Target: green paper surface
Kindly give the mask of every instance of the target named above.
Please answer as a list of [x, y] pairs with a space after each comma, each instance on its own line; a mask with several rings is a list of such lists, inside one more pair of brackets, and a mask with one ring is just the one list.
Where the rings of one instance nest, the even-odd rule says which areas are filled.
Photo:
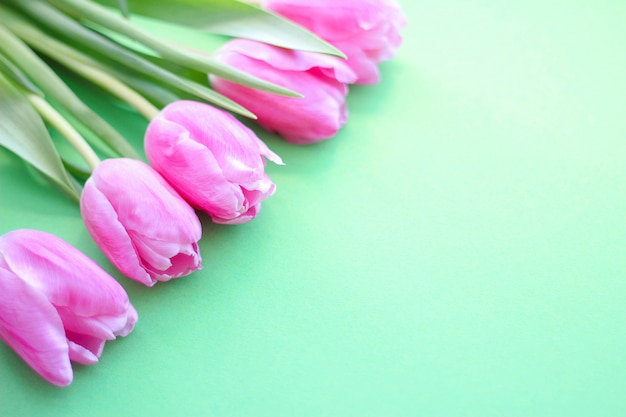
[[[0, 343], [0, 414], [4, 417], [45, 416], [285, 416], [481, 416], [626, 416], [626, 163], [626, 53], [626, 3], [620, 0], [578, 1], [401, 1], [408, 23], [397, 59], [381, 65], [383, 81], [375, 86], [352, 86], [349, 97], [350, 121], [333, 140], [300, 148], [259, 130], [261, 137], [287, 164], [266, 168], [278, 188], [255, 221], [242, 226], [216, 226], [203, 217], [203, 271], [150, 289], [122, 277], [100, 253], [83, 226], [77, 205], [34, 175], [19, 159], [0, 149], [0, 234], [21, 227], [53, 232], [94, 258], [124, 284], [141, 318], [131, 336], [107, 343], [99, 365], [76, 366], [73, 385], [60, 389], [45, 382], [5, 345]], [[82, 88], [83, 97], [140, 149], [146, 122], [123, 107], [102, 102], [99, 95]]]

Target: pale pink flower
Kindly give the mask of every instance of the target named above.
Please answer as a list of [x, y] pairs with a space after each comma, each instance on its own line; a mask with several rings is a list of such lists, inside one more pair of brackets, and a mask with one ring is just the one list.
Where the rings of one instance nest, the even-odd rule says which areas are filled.
[[253, 219], [261, 209], [261, 203], [275, 192], [275, 185], [264, 171], [266, 158], [281, 165], [281, 159], [275, 154], [248, 128], [227, 112], [203, 103], [191, 101], [177, 101], [167, 106], [149, 123], [144, 140], [146, 155], [152, 166], [192, 205], [206, 212], [215, 223], [234, 224], [244, 223]]
[[73, 376], [70, 360], [83, 364], [93, 364], [98, 362], [106, 341], [127, 335], [132, 331], [137, 320], [137, 312], [131, 304], [125, 291], [115, 280], [84, 254], [58, 237], [44, 232], [32, 230], [18, 230], [0, 236], [0, 337], [38, 373], [54, 385], [65, 386], [72, 382]]
[[250, 40], [236, 39], [228, 42], [221, 48], [216, 57], [220, 61], [258, 77], [302, 94], [303, 98], [284, 97], [242, 86], [224, 79], [212, 76], [211, 81], [215, 90], [239, 103], [257, 115], [259, 124], [269, 131], [277, 133], [290, 142], [298, 144], [306, 144], [316, 142], [333, 137], [346, 122], [348, 117], [346, 98], [348, 91], [346, 84], [354, 81], [357, 77], [342, 59], [326, 55], [285, 49]]
[[86, 183], [81, 198], [81, 211], [86, 227], [96, 243], [113, 264], [125, 275], [148, 286], [152, 286], [158, 281], [165, 281], [187, 275], [201, 268], [201, 258], [197, 241], [201, 238], [201, 224], [193, 208], [153, 169], [141, 161], [123, 158], [103, 160]]
[[346, 54], [348, 64], [358, 76], [356, 84], [376, 84], [380, 79], [378, 65], [381, 61], [393, 58], [402, 42], [401, 32], [407, 21], [398, 3], [394, 0], [319, 0], [315, 1], [305, 0], [264, 0], [264, 7], [308, 29], [333, 45]]

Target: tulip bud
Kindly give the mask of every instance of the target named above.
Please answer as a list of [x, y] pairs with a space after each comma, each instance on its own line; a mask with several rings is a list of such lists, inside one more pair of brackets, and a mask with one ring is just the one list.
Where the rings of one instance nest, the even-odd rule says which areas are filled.
[[357, 75], [356, 84], [374, 84], [379, 82], [380, 76], [377, 64], [394, 57], [402, 41], [401, 32], [407, 22], [396, 0], [319, 0], [315, 2], [308, 0], [264, 0], [264, 7], [310, 30], [342, 51], [347, 57], [347, 64]]
[[217, 91], [247, 108], [258, 117], [258, 123], [269, 131], [277, 133], [290, 142], [297, 144], [306, 144], [316, 142], [333, 137], [346, 122], [348, 115], [346, 100], [348, 89], [345, 83], [355, 82], [356, 76], [341, 59], [326, 55], [285, 49], [249, 40], [237, 39], [228, 42], [221, 48], [216, 57], [219, 61], [265, 80], [303, 94], [303, 98], [285, 97], [249, 88], [215, 76], [211, 76], [212, 87]]
[[86, 226], [93, 239], [108, 258], [125, 275], [148, 286], [152, 286], [158, 281], [165, 281], [187, 275], [201, 268], [201, 259], [197, 242], [201, 237], [201, 224], [195, 212], [157, 172], [141, 161], [123, 158], [104, 160], [95, 170], [85, 185], [80, 201], [81, 211]]
[[215, 223], [234, 224], [244, 223], [253, 219], [261, 209], [261, 203], [275, 192], [275, 185], [264, 171], [266, 158], [281, 165], [281, 159], [275, 154], [249, 129], [229, 113], [206, 104], [192, 101], [178, 101], [167, 106], [149, 123], [144, 140], [146, 155], [152, 166], [192, 205], [206, 212]]
[[0, 236], [0, 337], [37, 372], [44, 378], [55, 385], [64, 386], [71, 384], [73, 376], [70, 360], [83, 364], [97, 364], [104, 347], [105, 341], [128, 335], [132, 331], [137, 320], [137, 312], [130, 303], [126, 293], [119, 283], [81, 252], [56, 236], [35, 230], [18, 230]]

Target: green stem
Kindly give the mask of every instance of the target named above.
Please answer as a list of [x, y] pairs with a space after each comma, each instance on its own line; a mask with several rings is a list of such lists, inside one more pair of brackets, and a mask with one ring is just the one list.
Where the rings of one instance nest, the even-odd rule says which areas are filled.
[[42, 117], [47, 122], [63, 135], [82, 157], [88, 165], [92, 171], [100, 164], [100, 159], [76, 129], [64, 118], [44, 99], [34, 94], [26, 94], [29, 101]]
[[112, 94], [128, 104], [149, 120], [151, 120], [157, 116], [160, 111], [141, 95], [114, 77], [96, 68], [74, 61], [70, 63], [68, 61], [66, 65], [92, 82], [107, 90]]
[[128, 104], [150, 120], [158, 115], [159, 110], [141, 95], [116, 78], [99, 68], [97, 62], [86, 55], [53, 38], [46, 36], [33, 27], [23, 25], [20, 29], [20, 34], [27, 39], [30, 44], [41, 52], [51, 57], [93, 83], [108, 91], [112, 94]]
[[43, 96], [43, 94], [21, 70], [12, 63], [9, 59], [5, 57], [0, 50], [0, 73], [4, 74], [4, 76], [10, 79], [15, 83], [23, 88], [27, 91], [36, 95]]
[[97, 135], [118, 155], [131, 158], [140, 159], [139, 155], [125, 139], [109, 124], [80, 100], [76, 95], [52, 69], [30, 48], [18, 37], [24, 28], [35, 26], [19, 14], [8, 8], [0, 0], [0, 51], [16, 65], [46, 96], [65, 108], [68, 112]]
[[[139, 72], [150, 78], [155, 78], [173, 88], [178, 89], [215, 104], [225, 109], [239, 114], [249, 118], [256, 119], [255, 115], [234, 101], [223, 96], [207, 86], [201, 85], [167, 70], [149, 61], [102, 35], [86, 27], [46, 2], [35, 0], [11, 0], [12, 4], [34, 20], [38, 26], [45, 27], [66, 37], [72, 39], [72, 43], [96, 54], [101, 55], [124, 66], [134, 72]], [[16, 22], [21, 26], [34, 26], [31, 22], [25, 21], [23, 17], [2, 7], [2, 1], [8, 0], [0, 0], [0, 30], [3, 24], [9, 27], [17, 33], [19, 28]], [[0, 50], [5, 46], [0, 41]]]
[[97, 4], [90, 1], [78, 0], [51, 0], [51, 2], [61, 8], [67, 13], [90, 21], [135, 40], [154, 50], [164, 58], [169, 59], [189, 68], [204, 72], [208, 72], [233, 82], [281, 95], [293, 97], [302, 97], [301, 94], [258, 78], [224, 64], [209, 57], [186, 50], [159, 39], [150, 33], [136, 26], [126, 19]]

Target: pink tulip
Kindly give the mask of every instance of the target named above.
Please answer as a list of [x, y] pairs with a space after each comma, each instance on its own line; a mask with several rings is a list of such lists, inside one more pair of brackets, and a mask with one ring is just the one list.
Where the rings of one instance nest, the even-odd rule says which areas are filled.
[[319, 0], [313, 2], [309, 0], [265, 0], [264, 7], [310, 30], [342, 51], [347, 57], [347, 63], [358, 76], [356, 84], [376, 84], [380, 79], [377, 64], [384, 60], [389, 60], [395, 55], [402, 41], [401, 31], [407, 22], [396, 0]]
[[131, 159], [119, 158], [105, 160], [97, 167], [85, 185], [81, 198], [81, 210], [86, 227], [99, 247], [116, 267], [127, 276], [148, 286], [152, 286], [158, 281], [165, 281], [187, 275], [201, 268], [201, 259], [197, 242], [201, 237], [201, 225], [195, 212], [158, 173], [143, 162]]
[[225, 44], [218, 54], [216, 59], [263, 79], [301, 93], [303, 98], [284, 97], [242, 86], [217, 77], [210, 77], [215, 90], [239, 103], [257, 115], [259, 124], [269, 131], [277, 133], [290, 142], [298, 144], [306, 144], [316, 142], [333, 137], [346, 122], [348, 115], [345, 99], [349, 89], [344, 85], [357, 79], [342, 59], [321, 54], [288, 50], [249, 40], [235, 39]]
[[264, 171], [265, 158], [282, 165], [281, 159], [275, 154], [249, 129], [229, 113], [206, 104], [192, 101], [179, 101], [166, 106], [157, 117], [152, 120], [147, 129], [144, 142], [147, 157], [151, 164], [189, 203], [206, 212], [215, 223], [234, 224], [244, 223], [253, 219], [261, 209], [261, 203], [275, 192], [275, 185]]
[[48, 381], [59, 386], [66, 386], [72, 382], [73, 376], [70, 360], [83, 364], [93, 364], [98, 362], [106, 341], [127, 335], [132, 331], [137, 320], [137, 313], [123, 288], [94, 262], [75, 248], [54, 235], [34, 230], [18, 230], [0, 236], [0, 337], [37, 372]]

